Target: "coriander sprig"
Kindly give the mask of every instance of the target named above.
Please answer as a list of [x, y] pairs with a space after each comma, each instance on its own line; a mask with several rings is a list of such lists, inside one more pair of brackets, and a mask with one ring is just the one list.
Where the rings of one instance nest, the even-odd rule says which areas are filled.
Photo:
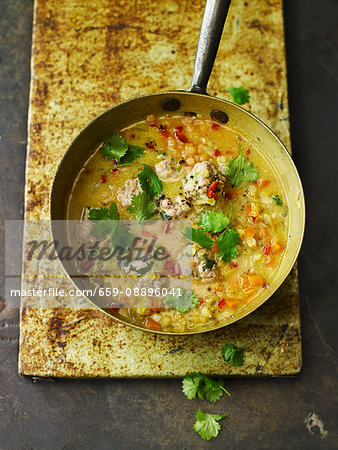
[[143, 168], [137, 175], [138, 180], [143, 192], [133, 196], [132, 199], [132, 205], [126, 209], [133, 213], [137, 220], [146, 220], [151, 218], [156, 212], [156, 204], [153, 199], [161, 193], [163, 189], [162, 181], [159, 178], [149, 165], [141, 163], [126, 163], [117, 165], [116, 168], [133, 165], [142, 165]]
[[124, 138], [118, 134], [115, 133], [106, 138], [106, 139], [100, 148], [101, 153], [109, 159], [117, 161], [118, 164], [123, 163], [121, 164], [129, 163], [139, 157], [144, 153], [144, 149], [140, 147], [128, 144]]
[[184, 393], [188, 399], [193, 399], [197, 396], [201, 399], [205, 398], [211, 402], [215, 402], [221, 398], [224, 391], [228, 396], [232, 396], [224, 387], [223, 379], [215, 380], [209, 377], [198, 372], [194, 372], [187, 375], [183, 378], [182, 385], [183, 394]]
[[109, 208], [104, 207], [100, 208], [89, 208], [89, 220], [95, 221], [90, 230], [91, 235], [99, 239], [103, 239], [110, 235], [112, 246], [120, 246], [123, 248], [129, 248], [132, 244], [134, 240], [134, 236], [130, 232], [128, 228], [123, 224], [119, 224], [120, 216], [116, 203], [112, 202]]
[[237, 135], [240, 148], [240, 154], [236, 159], [232, 159], [228, 161], [225, 171], [225, 174], [230, 178], [231, 186], [237, 187], [244, 181], [249, 181], [253, 182], [258, 180], [258, 170], [254, 167], [253, 163], [245, 159], [242, 154], [242, 145], [241, 141]]
[[[202, 214], [198, 223], [199, 228], [186, 227], [183, 233], [186, 238], [200, 245], [205, 248], [209, 249], [215, 244], [220, 257], [224, 262], [229, 262], [238, 256], [238, 251], [237, 246], [241, 241], [239, 234], [236, 230], [230, 227], [230, 219], [221, 211], [209, 211]], [[212, 233], [221, 233], [214, 242], [205, 231]]]
[[132, 205], [126, 209], [134, 214], [136, 219], [140, 221], [146, 220], [152, 217], [156, 212], [156, 205], [154, 201], [150, 198], [148, 192], [140, 192], [140, 193], [132, 197]]

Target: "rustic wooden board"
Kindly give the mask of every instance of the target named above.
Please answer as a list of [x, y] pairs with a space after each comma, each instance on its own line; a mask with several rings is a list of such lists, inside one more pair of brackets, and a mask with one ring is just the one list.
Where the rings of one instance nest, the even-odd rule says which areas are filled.
[[[50, 182], [58, 161], [73, 137], [92, 118], [113, 104], [138, 94], [170, 89], [181, 89], [189, 86], [192, 73], [194, 56], [204, 5], [204, 0], [166, 0], [155, 3], [146, 0], [114, 1], [105, 0], [86, 2], [79, 0], [35, 0], [32, 58], [32, 68], [27, 159], [25, 209], [26, 219], [48, 219]], [[182, 337], [155, 336], [117, 324], [99, 311], [94, 309], [38, 308], [22, 307], [19, 368], [20, 374], [28, 376], [72, 377], [152, 377], [181, 376], [188, 372], [199, 371], [209, 374], [250, 376], [298, 374], [301, 367], [301, 343], [297, 272], [293, 271], [276, 294], [253, 314], [225, 329], [201, 335]], [[287, 91], [284, 45], [282, 0], [252, 0], [248, 2], [233, 0], [209, 87], [209, 93], [229, 99], [226, 87], [243, 85], [250, 90], [251, 100], [246, 107], [269, 125], [290, 149]], [[222, 361], [220, 350], [226, 342], [232, 342], [246, 349], [245, 364], [241, 367], [230, 367]]]

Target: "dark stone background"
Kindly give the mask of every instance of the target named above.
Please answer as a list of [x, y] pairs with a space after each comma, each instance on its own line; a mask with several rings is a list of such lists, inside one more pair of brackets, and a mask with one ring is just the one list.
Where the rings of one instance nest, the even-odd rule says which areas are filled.
[[[307, 230], [299, 261], [304, 363], [302, 374], [296, 378], [274, 379], [228, 379], [225, 384], [232, 394], [232, 398], [224, 398], [216, 404], [187, 400], [182, 394], [180, 380], [34, 381], [21, 379], [17, 374], [18, 334], [18, 312], [0, 313], [0, 449], [113, 449], [136, 448], [194, 449], [199, 448], [259, 449], [329, 449], [338, 448], [337, 417], [337, 334], [338, 305], [337, 260], [338, 249], [337, 150], [338, 57], [338, 0], [285, 0], [285, 19], [293, 151], [304, 185], [307, 203]], [[21, 218], [23, 214], [24, 175], [32, 13], [32, 0], [1, 0], [0, 27], [0, 192], [1, 273], [4, 267], [3, 254], [4, 220]], [[206, 412], [228, 412], [219, 437], [209, 442], [203, 442], [192, 429], [195, 411], [200, 407]], [[324, 422], [328, 437], [321, 439], [317, 428], [312, 436], [303, 423], [310, 412], [315, 412]]]

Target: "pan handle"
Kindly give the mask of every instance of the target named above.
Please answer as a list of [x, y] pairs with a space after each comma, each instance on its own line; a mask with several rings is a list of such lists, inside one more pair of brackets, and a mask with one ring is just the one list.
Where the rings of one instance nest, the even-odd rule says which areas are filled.
[[188, 92], [206, 94], [206, 89], [209, 79], [212, 70], [222, 34], [224, 25], [230, 4], [230, 0], [207, 0], [204, 12], [195, 59], [193, 76], [191, 85]]

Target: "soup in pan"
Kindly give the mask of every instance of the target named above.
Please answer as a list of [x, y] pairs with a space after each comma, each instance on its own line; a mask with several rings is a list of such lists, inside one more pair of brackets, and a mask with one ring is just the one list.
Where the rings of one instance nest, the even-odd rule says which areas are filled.
[[190, 220], [193, 227], [184, 229], [191, 255], [192, 275], [192, 302], [190, 307], [184, 309], [176, 307], [143, 307], [134, 304], [120, 309], [114, 304], [114, 313], [124, 317], [130, 322], [154, 331], [177, 332], [195, 332], [232, 318], [236, 312], [245, 307], [270, 286], [279, 269], [287, 245], [288, 219], [288, 204], [279, 176], [262, 151], [237, 132], [226, 125], [190, 113], [185, 115], [148, 116], [144, 122], [139, 122], [108, 137], [87, 162], [78, 176], [72, 190], [68, 207], [68, 219], [74, 220], [100, 217], [99, 211], [112, 211], [116, 214], [108, 217], [130, 220], [162, 219], [168, 224], [175, 221]]

